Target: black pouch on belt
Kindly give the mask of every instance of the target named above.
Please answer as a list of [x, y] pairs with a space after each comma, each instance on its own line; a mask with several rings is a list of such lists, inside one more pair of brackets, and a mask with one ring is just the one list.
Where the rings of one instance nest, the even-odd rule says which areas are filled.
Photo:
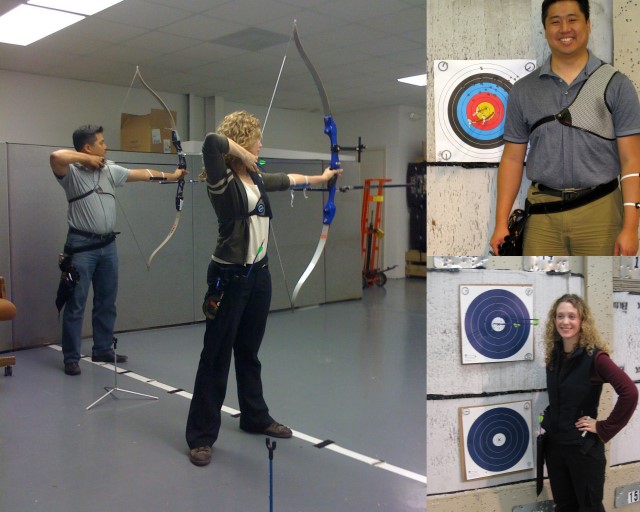
[[225, 280], [222, 276], [218, 276], [209, 286], [204, 299], [202, 307], [203, 312], [206, 318], [212, 320], [216, 316], [224, 295], [224, 288]]

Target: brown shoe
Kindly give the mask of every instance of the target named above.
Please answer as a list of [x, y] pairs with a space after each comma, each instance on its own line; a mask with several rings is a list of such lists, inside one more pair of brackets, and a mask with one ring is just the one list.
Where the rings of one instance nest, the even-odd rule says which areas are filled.
[[197, 466], [205, 466], [209, 464], [211, 460], [212, 454], [212, 447], [208, 446], [202, 446], [190, 450], [189, 458], [192, 463]]
[[277, 438], [292, 438], [292, 430], [288, 427], [284, 425], [274, 421], [265, 429], [263, 433], [270, 436]]

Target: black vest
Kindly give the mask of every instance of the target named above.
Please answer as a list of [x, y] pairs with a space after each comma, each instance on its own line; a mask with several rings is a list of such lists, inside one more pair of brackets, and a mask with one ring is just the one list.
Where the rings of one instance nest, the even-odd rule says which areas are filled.
[[556, 344], [554, 351], [553, 371], [547, 368], [547, 382], [549, 401], [549, 406], [545, 411], [542, 426], [551, 438], [563, 444], [580, 444], [582, 439], [582, 432], [576, 428], [575, 423], [582, 415], [597, 419], [599, 402], [602, 390], [602, 384], [592, 383], [591, 378], [592, 370], [598, 349], [590, 356], [583, 348], [578, 348], [571, 357], [563, 361], [562, 342]]

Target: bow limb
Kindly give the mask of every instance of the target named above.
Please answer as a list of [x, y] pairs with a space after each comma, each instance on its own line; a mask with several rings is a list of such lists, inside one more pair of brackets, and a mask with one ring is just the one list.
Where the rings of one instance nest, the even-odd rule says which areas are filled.
[[[146, 82], [143, 78], [138, 67], [136, 67], [136, 72], [134, 76], [134, 81], [137, 76], [143, 85], [161, 105], [168, 115], [171, 121], [172, 127], [172, 143], [176, 150], [178, 157], [178, 168], [183, 169], [187, 169], [186, 156], [182, 148], [181, 143], [176, 124], [170, 109], [163, 100]], [[176, 217], [167, 237], [163, 241], [151, 254], [146, 262], [147, 269], [150, 270], [152, 260], [155, 256], [169, 241], [177, 230], [183, 205], [183, 199], [184, 179], [182, 176], [178, 181], [175, 199]]]
[[[323, 105], [324, 119], [324, 133], [329, 137], [331, 144], [331, 154], [330, 169], [336, 169], [340, 168], [339, 154], [340, 148], [337, 142], [337, 128], [331, 110], [327, 94], [320, 78], [316, 70], [303, 47], [299, 37], [296, 24], [294, 24], [293, 34], [297, 49], [307, 68], [311, 74], [320, 96]], [[300, 278], [294, 289], [291, 301], [293, 308], [298, 294], [305, 281], [312, 272], [320, 258], [323, 252], [328, 236], [330, 226], [336, 213], [335, 198], [337, 176], [335, 176], [328, 182], [328, 196], [323, 209], [323, 225], [321, 235], [315, 252], [310, 262]]]

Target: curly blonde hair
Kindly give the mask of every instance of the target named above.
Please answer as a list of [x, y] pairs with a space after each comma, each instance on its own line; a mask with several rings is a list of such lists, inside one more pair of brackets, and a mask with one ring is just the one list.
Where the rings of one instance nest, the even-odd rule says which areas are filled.
[[[262, 136], [261, 128], [259, 119], [255, 116], [245, 111], [237, 111], [225, 116], [218, 128], [216, 132], [231, 139], [246, 150], [257, 142]], [[239, 159], [231, 155], [227, 154], [224, 159], [228, 165]]]
[[[223, 135], [232, 140], [245, 149], [249, 148], [262, 137], [261, 125], [259, 119], [255, 116], [245, 111], [236, 111], [224, 117], [217, 129], [217, 133]], [[230, 167], [234, 162], [241, 161], [237, 158], [227, 153], [224, 157], [226, 165]], [[203, 168], [198, 178], [203, 182], [206, 178], [206, 170]]]
[[596, 348], [609, 353], [609, 347], [601, 338], [599, 333], [596, 328], [592, 313], [584, 299], [577, 295], [573, 294], [565, 294], [557, 299], [549, 311], [547, 318], [545, 329], [545, 364], [549, 369], [553, 369], [553, 351], [555, 343], [562, 339], [556, 328], [555, 321], [556, 314], [558, 307], [561, 303], [568, 303], [575, 307], [581, 321], [581, 327], [578, 342], [576, 347], [583, 347], [591, 356]]

